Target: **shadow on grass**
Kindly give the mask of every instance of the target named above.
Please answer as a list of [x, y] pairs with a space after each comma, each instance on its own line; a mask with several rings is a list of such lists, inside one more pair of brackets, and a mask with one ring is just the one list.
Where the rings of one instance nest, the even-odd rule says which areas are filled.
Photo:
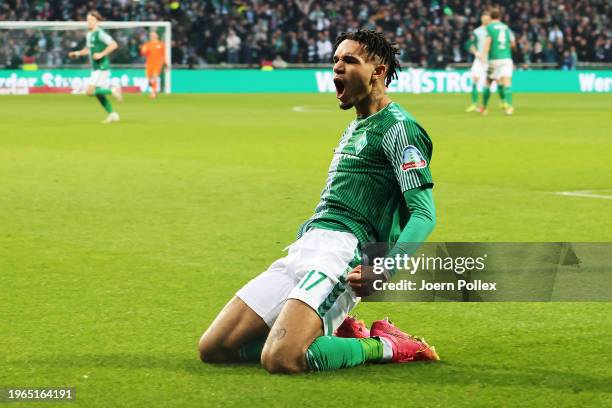
[[[506, 386], [548, 388], [579, 393], [586, 391], [612, 394], [612, 377], [608, 376], [595, 377], [582, 372], [544, 369], [535, 367], [529, 368], [477, 363], [466, 363], [444, 361], [437, 363], [416, 363], [396, 365], [370, 364], [354, 368], [335, 371], [282, 377], [311, 381], [316, 381], [322, 377], [331, 382], [335, 378], [352, 381], [357, 385], [361, 382], [368, 384], [379, 382], [386, 384], [396, 383], [422, 385], [477, 385], [483, 387], [493, 387]], [[27, 360], [13, 360], [8, 364], [17, 367], [58, 368], [100, 368], [136, 370], [141, 369], [157, 369], [178, 372], [186, 372], [195, 376], [215, 376], [248, 377], [269, 375], [257, 363], [243, 364], [202, 364], [196, 355], [177, 354], [91, 353], [32, 358]]]

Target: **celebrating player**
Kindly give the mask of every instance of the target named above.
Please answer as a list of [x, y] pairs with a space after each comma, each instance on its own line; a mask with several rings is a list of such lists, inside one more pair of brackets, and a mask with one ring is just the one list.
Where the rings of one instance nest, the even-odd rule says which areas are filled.
[[488, 58], [488, 65], [487, 78], [483, 96], [483, 102], [482, 113], [486, 115], [488, 112], [487, 108], [490, 96], [490, 87], [493, 81], [497, 81], [497, 86], [501, 88], [499, 92], [504, 108], [505, 115], [510, 115], [513, 113], [511, 84], [513, 68], [512, 54], [511, 49], [515, 47], [515, 39], [514, 35], [507, 25], [500, 21], [501, 14], [499, 10], [495, 9], [491, 13], [491, 23], [486, 27], [487, 35], [484, 47], [484, 51]]
[[151, 30], [150, 35], [150, 40], [141, 47], [141, 53], [146, 59], [146, 68], [145, 70], [150, 88], [150, 98], [155, 98], [157, 93], [157, 86], [160, 74], [166, 62], [165, 51], [165, 46], [159, 39], [157, 32]]
[[270, 373], [291, 373], [332, 370], [359, 365], [369, 361], [384, 362], [402, 362], [439, 359], [434, 349], [423, 340], [404, 333], [385, 319], [374, 322], [369, 331], [359, 322], [347, 316], [363, 295], [367, 294], [360, 264], [360, 247], [372, 241], [386, 242], [401, 231], [396, 243], [387, 256], [406, 253], [406, 246], [424, 241], [435, 225], [435, 210], [432, 195], [433, 184], [429, 166], [432, 152], [432, 141], [414, 118], [386, 94], [386, 88], [398, 74], [397, 48], [380, 33], [361, 29], [360, 31], [340, 34], [335, 43], [333, 78], [341, 110], [355, 108], [356, 116], [343, 133], [330, 166], [327, 181], [313, 216], [301, 226], [298, 240], [289, 247], [287, 256], [276, 261], [264, 272], [246, 284], [224, 308], [201, 337], [199, 344], [200, 357], [204, 362], [259, 361]]
[[487, 37], [486, 27], [490, 21], [490, 14], [487, 12], [483, 12], [481, 16], [481, 24], [479, 27], [472, 31], [469, 44], [469, 50], [474, 56], [474, 60], [471, 69], [472, 79], [471, 104], [466, 110], [466, 112], [473, 112], [478, 110], [477, 101], [478, 103], [478, 87], [480, 80], [486, 76], [487, 68], [486, 63], [487, 57], [484, 52], [484, 44]]
[[109, 83], [110, 75], [108, 55], [118, 48], [118, 44], [105, 31], [98, 27], [99, 23], [103, 20], [100, 14], [96, 11], [90, 11], [86, 16], [88, 29], [86, 40], [86, 46], [82, 49], [78, 51], [73, 51], [69, 53], [69, 58], [78, 58], [89, 54], [90, 62], [92, 66], [92, 71], [86, 93], [90, 96], [95, 96], [108, 114], [107, 118], [102, 122], [107, 124], [120, 121], [119, 115], [114, 110], [107, 96], [111, 94], [120, 102], [122, 99], [121, 87], [117, 87], [112, 89], [109, 88]]

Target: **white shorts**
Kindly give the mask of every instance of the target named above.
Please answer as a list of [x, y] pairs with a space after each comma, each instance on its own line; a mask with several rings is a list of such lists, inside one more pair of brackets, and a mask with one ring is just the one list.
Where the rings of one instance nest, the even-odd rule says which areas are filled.
[[110, 74], [110, 70], [94, 70], [91, 74], [89, 80], [89, 85], [92, 85], [96, 87], [108, 88], [109, 86]]
[[264, 272], [250, 281], [235, 294], [241, 299], [263, 319], [269, 327], [272, 327], [287, 299], [298, 299], [310, 306], [321, 318], [325, 335], [332, 335], [347, 315], [360, 301], [346, 282], [346, 277], [351, 270], [362, 262], [357, 238], [351, 233], [313, 228], [308, 231], [299, 239], [289, 247], [287, 256], [277, 260]]
[[476, 77], [480, 79], [484, 78], [486, 76], [487, 70], [487, 64], [483, 64], [479, 58], [475, 58], [471, 67], [471, 73], [472, 77]]
[[491, 80], [498, 80], [504, 77], [512, 77], [513, 67], [513, 63], [512, 59], [500, 59], [498, 60], [490, 60], [488, 67], [488, 78]]

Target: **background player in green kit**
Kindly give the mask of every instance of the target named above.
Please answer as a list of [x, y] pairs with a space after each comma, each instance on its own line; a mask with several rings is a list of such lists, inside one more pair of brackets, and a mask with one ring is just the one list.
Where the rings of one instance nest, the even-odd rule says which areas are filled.
[[76, 58], [88, 55], [92, 66], [92, 71], [89, 84], [86, 91], [88, 96], [95, 96], [108, 114], [103, 123], [111, 123], [119, 121], [119, 115], [114, 110], [107, 96], [111, 94], [120, 102], [122, 99], [121, 87], [117, 87], [112, 89], [109, 88], [110, 72], [108, 55], [118, 48], [117, 44], [110, 35], [97, 26], [102, 19], [98, 11], [90, 11], [87, 15], [87, 22], [88, 30], [86, 40], [86, 46], [82, 49], [78, 51], [73, 51], [68, 54], [72, 58]]
[[491, 18], [489, 12], [483, 12], [481, 16], [481, 25], [474, 30], [473, 30], [468, 43], [468, 51], [474, 55], [474, 60], [471, 68], [472, 80], [471, 103], [466, 110], [466, 112], [474, 112], [478, 110], [477, 101], [478, 103], [478, 86], [481, 79], [486, 77], [487, 67], [487, 57], [484, 51], [484, 46], [487, 35], [486, 27], [489, 23]]
[[514, 110], [512, 103], [512, 95], [511, 84], [513, 67], [512, 54], [512, 50], [515, 46], [515, 39], [514, 35], [507, 25], [500, 21], [500, 11], [496, 9], [490, 12], [492, 21], [486, 26], [487, 36], [485, 43], [485, 53], [488, 57], [488, 67], [487, 80], [483, 95], [483, 106], [482, 113], [487, 114], [487, 108], [490, 96], [490, 87], [493, 81], [496, 81], [498, 87], [502, 87], [500, 94], [506, 115], [511, 115]]
[[291, 373], [332, 370], [359, 365], [368, 361], [387, 362], [405, 362], [417, 360], [439, 360], [435, 350], [423, 340], [404, 333], [387, 320], [375, 321], [369, 331], [347, 315], [367, 292], [360, 266], [360, 247], [368, 242], [397, 242], [387, 256], [406, 252], [407, 247], [425, 240], [435, 225], [435, 210], [431, 191], [433, 184], [430, 168], [432, 142], [425, 131], [410, 114], [388, 97], [385, 89], [397, 74], [397, 49], [382, 34], [366, 30], [341, 34], [336, 41], [333, 66], [336, 95], [342, 109], [355, 108], [357, 117], [346, 128], [334, 152], [326, 183], [313, 216], [302, 225], [298, 234], [299, 239], [288, 248], [288, 253], [238, 291], [201, 337], [199, 345], [200, 356], [204, 362], [259, 361], [269, 373]]

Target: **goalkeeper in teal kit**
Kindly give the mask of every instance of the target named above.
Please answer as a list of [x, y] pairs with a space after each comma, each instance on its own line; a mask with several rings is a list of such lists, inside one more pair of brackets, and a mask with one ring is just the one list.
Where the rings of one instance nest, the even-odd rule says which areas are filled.
[[270, 373], [296, 373], [308, 371], [324, 371], [350, 367], [369, 362], [403, 362], [439, 359], [435, 350], [422, 339], [406, 334], [385, 319], [374, 322], [370, 329], [348, 315], [362, 297], [370, 293], [371, 287], [361, 267], [361, 248], [369, 242], [396, 242], [386, 256], [408, 253], [415, 244], [425, 240], [435, 226], [435, 209], [432, 196], [433, 181], [430, 170], [432, 143], [426, 132], [409, 113], [387, 96], [386, 88], [397, 75], [397, 48], [381, 34], [366, 30], [341, 34], [336, 41], [333, 60], [334, 82], [341, 110], [355, 108], [357, 117], [346, 128], [334, 152], [324, 189], [313, 216], [300, 227], [297, 240], [288, 249], [288, 253], [238, 291], [201, 337], [199, 345], [200, 357], [204, 362], [257, 361]]

